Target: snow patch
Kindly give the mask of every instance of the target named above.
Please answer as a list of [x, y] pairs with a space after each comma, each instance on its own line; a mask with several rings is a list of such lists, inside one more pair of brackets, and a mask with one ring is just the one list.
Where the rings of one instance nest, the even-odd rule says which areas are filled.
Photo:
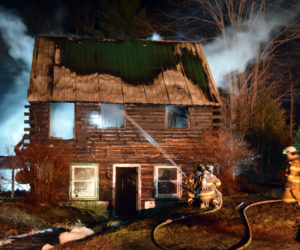
[[0, 240], [0, 246], [6, 245], [7, 244], [11, 244], [13, 240], [11, 239], [3, 239], [5, 240]]
[[88, 228], [84, 227], [76, 227], [72, 229], [71, 232], [64, 232], [59, 235], [59, 238], [60, 244], [64, 244], [67, 242], [68, 242], [81, 239], [86, 238], [86, 237], [94, 234], [94, 231]]
[[45, 244], [42, 248], [42, 250], [48, 250], [53, 248], [55, 247], [49, 244]]

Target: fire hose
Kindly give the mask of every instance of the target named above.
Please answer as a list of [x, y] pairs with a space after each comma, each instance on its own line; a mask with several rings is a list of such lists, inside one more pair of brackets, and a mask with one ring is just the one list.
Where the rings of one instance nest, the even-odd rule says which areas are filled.
[[[279, 200], [270, 200], [255, 202], [250, 204], [243, 208], [242, 213], [247, 226], [248, 234], [247, 240], [245, 243], [238, 247], [232, 248], [239, 250], [244, 249], [249, 246], [252, 240], [252, 232], [251, 228], [246, 212], [249, 208], [254, 206], [263, 204], [270, 203], [282, 202], [283, 200], [281, 199]], [[156, 233], [159, 228], [177, 221], [183, 220], [191, 217], [195, 215], [186, 215], [188, 216], [183, 216], [172, 219], [169, 219], [157, 225], [152, 231], [152, 239], [154, 243], [158, 248], [163, 249], [167, 249], [165, 248], [164, 248], [156, 241], [155, 236]], [[198, 213], [196, 214], [198, 215], [202, 215], [215, 212], [221, 208], [223, 203], [223, 201], [221, 198], [221, 204], [213, 209]], [[218, 189], [217, 192], [219, 192]]]
[[[152, 240], [157, 247], [161, 249], [167, 249], [165, 248], [164, 248], [160, 245], [159, 244], [155, 238], [155, 236], [157, 232], [158, 229], [164, 226], [172, 223], [177, 221], [184, 220], [193, 216], [195, 216], [195, 214], [190, 214], [192, 215], [188, 215], [179, 217], [172, 219], [168, 219], [165, 221], [159, 224], [153, 228], [151, 236]], [[215, 207], [212, 209], [197, 213], [197, 215], [202, 215], [215, 212], [221, 208], [223, 204], [223, 201], [221, 193], [216, 189], [215, 189], [220, 198], [220, 204]]]
[[244, 249], [249, 246], [252, 240], [252, 232], [250, 224], [248, 218], [246, 214], [246, 212], [248, 209], [249, 208], [258, 205], [268, 203], [282, 202], [283, 200], [281, 199], [279, 200], [270, 200], [255, 202], [250, 204], [243, 208], [242, 212], [244, 219], [245, 220], [248, 232], [248, 238], [246, 242], [241, 246], [236, 248], [235, 249], [239, 250]]

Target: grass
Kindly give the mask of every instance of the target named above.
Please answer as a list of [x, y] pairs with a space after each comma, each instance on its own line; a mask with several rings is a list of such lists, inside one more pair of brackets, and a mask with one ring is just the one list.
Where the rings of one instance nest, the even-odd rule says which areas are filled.
[[0, 203], [0, 221], [1, 225], [0, 230], [0, 239], [12, 235], [7, 235], [7, 232], [13, 232], [14, 235], [19, 234], [26, 233], [32, 230], [37, 230], [45, 228], [61, 226], [66, 227], [70, 227], [80, 222], [88, 224], [91, 224], [96, 222], [93, 216], [89, 212], [70, 207], [46, 206], [31, 205], [21, 201], [6, 201]]
[[[258, 193], [237, 193], [224, 196], [224, 202], [222, 208], [213, 214], [199, 215], [199, 208], [180, 205], [171, 209], [159, 211], [149, 211], [143, 215], [137, 218], [129, 220], [123, 220], [120, 227], [116, 229], [103, 226], [104, 230], [99, 232], [96, 236], [76, 242], [68, 243], [62, 246], [56, 246], [56, 249], [139, 249], [145, 250], [157, 248], [151, 238], [152, 229], [157, 225], [169, 218], [174, 218], [189, 214], [194, 215], [187, 219], [177, 221], [173, 223], [162, 227], [157, 230], [155, 237], [160, 246], [169, 249], [227, 249], [237, 244], [242, 241], [246, 234], [245, 228], [240, 211], [236, 208], [242, 201], [246, 204], [262, 200], [269, 199]], [[298, 249], [294, 247], [300, 246], [300, 209], [293, 204], [277, 203], [255, 206], [250, 208], [247, 213], [253, 232], [253, 239], [249, 249]], [[83, 221], [89, 221], [91, 218], [86, 214], [81, 211], [71, 208], [61, 207], [41, 207], [33, 208], [28, 205], [15, 203], [12, 211], [5, 202], [0, 208], [0, 223], [7, 221], [11, 225], [24, 225], [28, 223], [33, 226], [48, 225], [53, 225], [54, 222], [65, 223], [75, 223], [79, 218]], [[9, 218], [9, 211], [13, 212], [13, 216]]]
[[[228, 249], [240, 243], [246, 234], [246, 230], [240, 211], [236, 208], [241, 202], [245, 202], [245, 204], [268, 199], [259, 193], [236, 193], [236, 194], [224, 196], [224, 203], [222, 208], [215, 213], [204, 215], [197, 215], [199, 208], [195, 207], [180, 206], [168, 211], [164, 211], [160, 214], [158, 213], [146, 218], [141, 217], [132, 221], [128, 221], [116, 231], [105, 232], [85, 241], [69, 243], [64, 246], [59, 246], [55, 249], [154, 249], [158, 249], [153, 242], [151, 238], [151, 233], [154, 226], [168, 218], [178, 217], [182, 214], [196, 214], [187, 219], [169, 224], [158, 229], [155, 238], [159, 245], [166, 249]], [[292, 204], [278, 203], [273, 203], [250, 208], [247, 213], [253, 232], [253, 239], [250, 245], [249, 249], [296, 249], [300, 246], [300, 221], [300, 209]]]

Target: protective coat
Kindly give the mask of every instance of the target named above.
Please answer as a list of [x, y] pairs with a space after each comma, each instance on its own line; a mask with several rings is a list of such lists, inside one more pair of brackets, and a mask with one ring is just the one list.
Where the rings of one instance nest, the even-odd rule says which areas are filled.
[[283, 200], [288, 203], [291, 203], [297, 201], [300, 206], [300, 159], [298, 158], [289, 162], [289, 166], [287, 170], [288, 175], [287, 178], [285, 191], [283, 196]]
[[193, 203], [195, 199], [199, 198], [199, 194], [201, 186], [201, 176], [194, 174], [193, 174], [189, 176], [185, 182], [187, 199], [188, 204], [192, 204]]
[[207, 207], [211, 205], [211, 204], [216, 205], [220, 204], [219, 203], [219, 199], [222, 197], [218, 197], [218, 193], [216, 192], [216, 188], [220, 186], [221, 184], [220, 180], [213, 174], [207, 171], [207, 172], [202, 175], [201, 187], [200, 196], [201, 203], [201, 207]]

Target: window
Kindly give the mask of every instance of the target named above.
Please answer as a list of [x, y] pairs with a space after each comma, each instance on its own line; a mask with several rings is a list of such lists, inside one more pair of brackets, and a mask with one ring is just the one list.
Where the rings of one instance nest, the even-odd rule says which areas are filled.
[[53, 137], [65, 139], [73, 139], [74, 137], [74, 118], [75, 114], [74, 103], [55, 102], [57, 103], [50, 103], [50, 136]]
[[181, 176], [179, 170], [174, 166], [156, 166], [155, 169], [155, 197], [158, 198], [179, 198], [181, 193], [181, 188], [180, 190], [181, 182]]
[[83, 200], [81, 199], [93, 200], [98, 199], [99, 195], [98, 188], [98, 182], [99, 178], [98, 171], [98, 164], [94, 164], [89, 163], [85, 164], [72, 164], [71, 167], [71, 199], [78, 199]]
[[166, 118], [167, 128], [188, 128], [188, 107], [186, 106], [166, 106]]
[[100, 113], [92, 113], [90, 118], [90, 122], [94, 125], [98, 127], [99, 129], [112, 128], [122, 128], [124, 127], [124, 123], [125, 105], [123, 104], [106, 103], [102, 103], [100, 107]]

